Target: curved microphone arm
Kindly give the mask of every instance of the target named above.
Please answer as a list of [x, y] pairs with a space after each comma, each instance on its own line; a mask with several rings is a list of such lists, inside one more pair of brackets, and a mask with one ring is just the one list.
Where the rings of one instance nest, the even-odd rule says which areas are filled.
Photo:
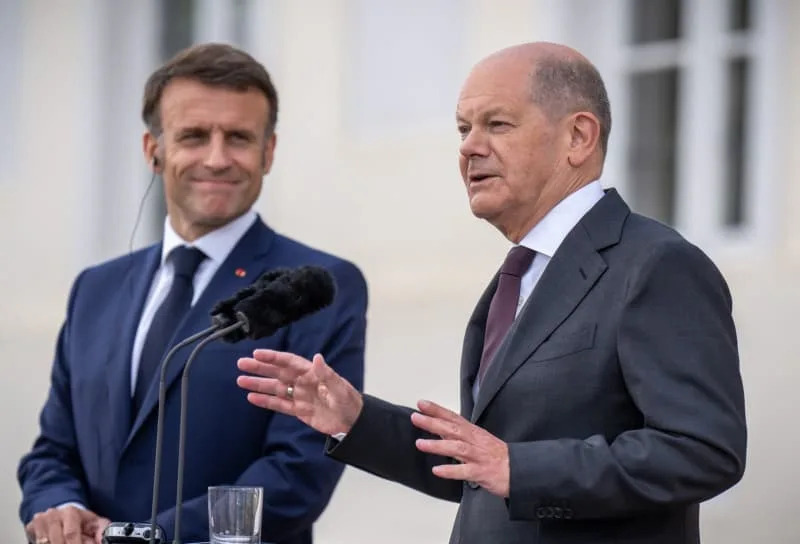
[[166, 372], [169, 362], [178, 350], [213, 332], [218, 329], [218, 326], [212, 326], [185, 339], [174, 346], [165, 356], [161, 364], [160, 372], [159, 391], [157, 425], [157, 431], [155, 451], [154, 472], [151, 518], [151, 529], [150, 533], [149, 544], [155, 544], [156, 526], [156, 521], [158, 510], [158, 500], [160, 480], [161, 464], [162, 453], [164, 408], [166, 391]]
[[188, 397], [188, 381], [189, 371], [199, 351], [209, 343], [230, 333], [240, 328], [245, 327], [245, 323], [241, 321], [237, 321], [236, 323], [215, 332], [200, 342], [193, 350], [188, 358], [182, 374], [179, 434], [179, 439], [177, 473], [176, 505], [173, 544], [181, 544], [180, 535], [180, 522], [182, 505], [184, 462], [184, 456], [186, 433], [186, 424]]

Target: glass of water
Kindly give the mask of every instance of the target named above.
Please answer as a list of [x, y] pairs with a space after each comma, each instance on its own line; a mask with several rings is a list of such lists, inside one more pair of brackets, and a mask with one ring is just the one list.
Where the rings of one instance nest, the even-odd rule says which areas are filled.
[[261, 530], [263, 499], [263, 487], [227, 486], [213, 486], [208, 488], [209, 538], [211, 544], [259, 544], [261, 540]]

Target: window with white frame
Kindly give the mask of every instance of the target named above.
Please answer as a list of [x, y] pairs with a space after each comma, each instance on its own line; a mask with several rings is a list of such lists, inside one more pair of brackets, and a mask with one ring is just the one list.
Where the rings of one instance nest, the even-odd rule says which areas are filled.
[[[678, 162], [681, 158], [680, 139], [689, 137], [687, 132], [699, 129], [696, 122], [707, 122], [722, 138], [707, 148], [707, 159], [717, 162], [719, 199], [713, 214], [718, 225], [725, 227], [742, 227], [750, 221], [747, 202], [750, 178], [747, 174], [749, 101], [753, 62], [757, 62], [752, 36], [752, 3], [748, 0], [727, 0], [723, 2], [690, 0], [630, 0], [628, 56], [629, 119], [628, 172], [632, 182], [629, 186], [635, 207], [646, 214], [672, 224], [677, 222], [676, 208], [680, 175], [686, 168], [680, 168]], [[707, 104], [710, 115], [694, 119], [688, 117], [692, 101], [702, 98], [691, 94], [691, 83], [683, 80], [693, 76], [698, 84], [711, 86], [721, 108], [713, 104]], [[703, 73], [713, 62], [712, 73]], [[702, 44], [695, 47], [690, 46], [689, 40]]]
[[565, 3], [550, 3], [563, 21], [561, 39], [585, 52], [598, 66], [608, 86], [614, 120], [604, 181], [619, 188], [634, 210], [675, 226], [695, 240], [710, 243], [759, 238], [771, 230], [774, 216], [771, 135], [776, 122], [775, 92], [781, 72], [778, 63], [786, 3], [769, 0], [605, 0], [601, 9], [597, 2], [586, 0], [569, 0]]

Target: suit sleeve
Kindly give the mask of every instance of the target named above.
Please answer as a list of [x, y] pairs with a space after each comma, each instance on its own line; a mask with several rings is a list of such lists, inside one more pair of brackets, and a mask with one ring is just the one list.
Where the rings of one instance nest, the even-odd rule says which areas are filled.
[[410, 408], [394, 405], [368, 395], [364, 395], [364, 406], [355, 424], [341, 443], [330, 438], [327, 451], [334, 458], [385, 479], [397, 482], [437, 498], [455, 502], [460, 502], [462, 486], [461, 482], [439, 478], [431, 472], [434, 466], [450, 463], [451, 459], [420, 452], [415, 445], [416, 438], [432, 438], [430, 434], [418, 429], [411, 423], [410, 416], [414, 411]]
[[31, 451], [23, 457], [18, 466], [17, 476], [22, 492], [22, 500], [19, 513], [23, 523], [28, 523], [34, 514], [68, 502], [87, 504], [84, 476], [77, 445], [72, 409], [70, 375], [70, 315], [82, 275], [74, 283], [70, 296], [66, 321], [62, 326], [58, 337], [54, 361], [51, 373], [51, 384], [45, 404], [40, 414], [40, 431]]
[[658, 245], [628, 282], [617, 335], [618, 358], [623, 378], [632, 400], [643, 415], [644, 427], [624, 432], [608, 443], [603, 436], [592, 436], [584, 440], [567, 439], [509, 444], [511, 482], [508, 506], [511, 519], [535, 519], [543, 507], [558, 507], [575, 519], [622, 517], [668, 505], [699, 503], [722, 492], [740, 480], [745, 467], [746, 431], [744, 401], [730, 297], [726, 284], [712, 262], [695, 247], [684, 242]]
[[[295, 418], [275, 413], [265, 433], [262, 457], [250, 465], [238, 478], [234, 485], [254, 485], [264, 487], [262, 537], [266, 541], [282, 541], [307, 528], [317, 519], [327, 504], [345, 467], [324, 454], [325, 437]], [[331, 270], [337, 285], [335, 299], [331, 306], [290, 326], [285, 350], [310, 358], [317, 353], [323, 354], [330, 365], [358, 389], [363, 389], [367, 293], [367, 287], [361, 272], [352, 264], [340, 260]], [[184, 539], [207, 540], [207, 494], [184, 502], [182, 513], [182, 531]], [[158, 521], [169, 536], [174, 532], [174, 507], [158, 515]]]

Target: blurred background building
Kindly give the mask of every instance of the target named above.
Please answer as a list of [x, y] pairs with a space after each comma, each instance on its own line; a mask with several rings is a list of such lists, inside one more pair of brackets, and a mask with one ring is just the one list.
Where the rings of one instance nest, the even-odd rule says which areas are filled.
[[[3, 307], [0, 317], [0, 441], [0, 542], [21, 541], [15, 466], [36, 433], [38, 412], [46, 395], [56, 333], [64, 315], [69, 284], [81, 268], [148, 243], [160, 235], [164, 210], [158, 184], [145, 201], [143, 217], [131, 242], [137, 210], [150, 178], [141, 151], [140, 97], [146, 76], [162, 61], [190, 43], [215, 40], [241, 45], [265, 64], [277, 83], [281, 101], [276, 162], [257, 207], [275, 229], [352, 259], [365, 271], [370, 287], [367, 389], [402, 404], [429, 397], [457, 409], [457, 381], [461, 335], [474, 303], [509, 246], [497, 231], [471, 216], [456, 166], [458, 141], [453, 115], [460, 84], [474, 61], [499, 48], [524, 41], [551, 40], [575, 46], [595, 62], [607, 82], [614, 119], [603, 185], [617, 187], [635, 209], [671, 224], [712, 256], [728, 278], [734, 296], [750, 429], [748, 468], [741, 484], [702, 507], [704, 543], [800, 543], [800, 485], [797, 392], [800, 381], [800, 336], [794, 326], [800, 299], [800, 155], [791, 143], [800, 136], [800, 1], [789, 0], [0, 0], [0, 193]], [[447, 541], [455, 507], [349, 468], [317, 530], [318, 543], [439, 543]]]

